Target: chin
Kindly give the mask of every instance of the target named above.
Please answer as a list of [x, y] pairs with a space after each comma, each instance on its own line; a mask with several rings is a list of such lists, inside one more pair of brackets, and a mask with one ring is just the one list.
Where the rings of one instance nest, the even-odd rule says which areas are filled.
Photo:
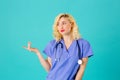
[[61, 35], [63, 36], [64, 35], [68, 35], [68, 33], [62, 33]]

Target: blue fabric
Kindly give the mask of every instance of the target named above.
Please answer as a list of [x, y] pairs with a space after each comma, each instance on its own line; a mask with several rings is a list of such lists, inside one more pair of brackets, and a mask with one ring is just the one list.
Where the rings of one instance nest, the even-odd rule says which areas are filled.
[[[75, 39], [67, 50], [66, 48], [63, 38], [60, 42], [63, 44], [63, 48], [62, 49], [60, 43], [57, 48], [56, 50], [56, 46], [57, 42], [54, 40], [50, 41], [47, 45], [43, 52], [52, 59], [52, 66], [46, 78], [46, 80], [74, 80], [75, 78], [75, 74], [76, 76], [77, 71], [80, 66], [78, 63], [79, 58], [78, 53], [78, 46], [76, 41]], [[93, 55], [93, 52], [89, 42], [86, 40], [82, 38], [78, 39], [78, 42], [81, 49], [81, 54], [82, 52], [81, 56], [82, 58], [89, 57]], [[54, 60], [57, 59], [57, 61]]]

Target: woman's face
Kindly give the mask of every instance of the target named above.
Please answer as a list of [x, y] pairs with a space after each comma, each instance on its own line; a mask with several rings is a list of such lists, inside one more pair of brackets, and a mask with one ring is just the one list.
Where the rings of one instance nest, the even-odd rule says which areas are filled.
[[69, 18], [65, 18], [64, 17], [60, 18], [60, 20], [58, 21], [58, 25], [57, 28], [60, 34], [62, 35], [66, 35], [70, 34], [72, 28], [72, 24], [71, 23], [68, 19]]

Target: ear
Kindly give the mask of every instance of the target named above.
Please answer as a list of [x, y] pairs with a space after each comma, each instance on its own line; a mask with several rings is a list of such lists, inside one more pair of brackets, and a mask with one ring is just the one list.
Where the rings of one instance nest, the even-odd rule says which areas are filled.
[[73, 24], [74, 24], [74, 22], [70, 22]]
[[73, 27], [74, 23], [75, 22], [71, 22], [71, 27]]

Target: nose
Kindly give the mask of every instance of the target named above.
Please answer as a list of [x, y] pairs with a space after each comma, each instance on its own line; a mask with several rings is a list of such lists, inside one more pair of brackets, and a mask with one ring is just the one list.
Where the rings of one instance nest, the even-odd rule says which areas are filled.
[[61, 25], [61, 29], [63, 29], [63, 25]]

